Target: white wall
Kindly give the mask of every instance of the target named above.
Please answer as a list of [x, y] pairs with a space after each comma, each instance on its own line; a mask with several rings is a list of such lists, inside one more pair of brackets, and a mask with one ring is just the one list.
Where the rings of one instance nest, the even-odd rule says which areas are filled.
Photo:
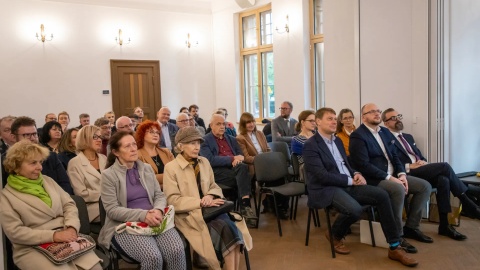
[[448, 37], [450, 42], [450, 50], [446, 57], [450, 60], [450, 78], [450, 83], [448, 87], [450, 91], [449, 98], [450, 102], [449, 131], [450, 137], [449, 145], [450, 161], [455, 170], [459, 172], [462, 171], [480, 170], [480, 142], [479, 137], [480, 131], [479, 122], [478, 104], [480, 104], [480, 52], [479, 48], [480, 40], [480, 2], [473, 0], [455, 0], [449, 1], [450, 17], [450, 36]]
[[[163, 105], [171, 106], [174, 118], [180, 107], [196, 103], [201, 107], [202, 112], [212, 111], [215, 106], [214, 68], [212, 42], [212, 23], [210, 14], [191, 14], [164, 12], [155, 10], [130, 9], [39, 1], [18, 0], [0, 2], [0, 35], [4, 38], [0, 45], [0, 72], [1, 100], [0, 115], [26, 115], [34, 117], [39, 125], [43, 125], [45, 113], [67, 111], [71, 114], [72, 126], [78, 124], [78, 115], [83, 112], [88, 112], [93, 120], [111, 109], [111, 95], [102, 95], [101, 90], [111, 88], [109, 59], [160, 60], [160, 67]], [[41, 23], [45, 24], [46, 33], [54, 33], [54, 39], [43, 44], [35, 39], [35, 34], [39, 29]], [[124, 36], [131, 37], [132, 43], [119, 47], [114, 40], [119, 28], [123, 29]], [[194, 39], [199, 40], [199, 46], [188, 49], [185, 45], [186, 33], [191, 33]]]

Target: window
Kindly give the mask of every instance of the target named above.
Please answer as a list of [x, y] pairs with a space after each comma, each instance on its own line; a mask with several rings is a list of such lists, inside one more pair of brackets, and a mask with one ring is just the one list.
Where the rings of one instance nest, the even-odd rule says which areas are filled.
[[311, 71], [311, 94], [312, 106], [316, 108], [325, 107], [325, 102], [324, 96], [325, 90], [324, 63], [324, 49], [323, 18], [323, 0], [310, 0], [310, 29]]
[[272, 20], [271, 5], [267, 6], [251, 11], [240, 14], [240, 23], [241, 29], [240, 33], [241, 47], [240, 51], [241, 67], [241, 77], [242, 87], [241, 85], [242, 106], [244, 111], [249, 112], [259, 121], [265, 118], [273, 118], [275, 114], [274, 81], [273, 56], [273, 47]]

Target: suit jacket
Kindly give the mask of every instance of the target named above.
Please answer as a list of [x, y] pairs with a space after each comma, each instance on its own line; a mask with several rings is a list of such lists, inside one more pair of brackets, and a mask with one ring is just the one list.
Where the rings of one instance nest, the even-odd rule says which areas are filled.
[[[284, 118], [280, 116], [272, 120], [271, 126], [272, 130], [272, 141], [283, 141], [290, 145], [292, 137], [296, 135], [298, 134], [295, 130], [295, 126], [298, 121], [292, 118], [290, 118], [290, 128], [288, 128], [287, 124]], [[279, 135], [276, 133], [280, 133], [281, 136], [277, 136]]]
[[[13, 258], [16, 265], [22, 269], [55, 269], [58, 268], [43, 255], [34, 249], [32, 246], [46, 243], [53, 242], [53, 235], [58, 228], [72, 227], [79, 231], [80, 227], [80, 222], [78, 216], [78, 211], [73, 200], [54, 180], [49, 177], [44, 175], [43, 185], [52, 200], [52, 208], [37, 197], [29, 194], [19, 192], [8, 185], [3, 189], [0, 195], [0, 221], [4, 232], [11, 241], [13, 246]], [[82, 267], [82, 269], [89, 269], [99, 261], [93, 250], [64, 265], [65, 269], [78, 269], [75, 265]]]
[[[308, 192], [308, 203], [309, 207], [316, 207], [323, 208], [330, 205], [332, 203], [334, 192], [337, 187], [348, 187], [348, 176], [340, 173], [336, 162], [322, 136], [317, 132], [315, 135], [308, 139], [304, 145], [303, 152], [303, 158], [305, 163], [306, 175], [306, 180]], [[341, 140], [335, 137], [334, 142], [338, 149], [352, 178], [354, 174], [354, 170], [350, 165], [347, 159], [346, 153]]]
[[[350, 153], [350, 160], [353, 166], [359, 170], [367, 180], [367, 183], [371, 185], [376, 185], [387, 177], [388, 161], [377, 141], [368, 128], [362, 123], [350, 136], [350, 143], [349, 147]], [[398, 173], [405, 173], [404, 167], [397, 155], [394, 145], [396, 140], [388, 129], [384, 127], [380, 127], [379, 134], [385, 147], [388, 156], [393, 166], [394, 170], [393, 176], [397, 177]]]
[[[395, 138], [395, 148], [396, 146], [398, 156], [402, 164], [411, 164], [412, 162], [408, 154], [408, 153], [403, 146], [398, 140], [399, 139]], [[422, 155], [421, 151], [417, 148], [416, 144], [412, 135], [406, 133], [402, 133], [403, 136], [410, 146], [416, 155], [420, 157], [422, 160], [427, 161], [425, 157]], [[392, 136], [394, 136], [393, 133]]]
[[[209, 133], [204, 136], [204, 142], [201, 144], [200, 155], [208, 159], [212, 167], [231, 167], [233, 161], [232, 157], [224, 156], [219, 156], [219, 150], [218, 145], [213, 134]], [[224, 134], [224, 136], [234, 155], [234, 156], [239, 155], [243, 155], [242, 151], [235, 138], [229, 135]]]
[[[101, 174], [92, 166], [87, 158], [81, 150], [76, 157], [72, 158], [68, 164], [68, 168], [67, 170], [73, 190], [75, 195], [81, 196], [86, 201], [90, 222], [91, 222], [99, 218], [99, 203], [98, 203], [101, 191]], [[103, 171], [106, 165], [107, 159], [104, 155], [98, 153], [98, 158], [100, 171]]]
[[50, 177], [56, 181], [66, 192], [70, 194], [74, 194], [67, 173], [58, 157], [58, 155], [54, 152], [50, 152], [49, 156], [43, 163], [42, 174], [46, 175]]
[[[238, 134], [236, 138], [237, 142], [239, 145], [244, 157], [244, 163], [248, 164], [249, 172], [252, 176], [254, 173], [254, 158], [258, 153], [251, 139], [247, 134], [243, 135], [244, 134]], [[269, 152], [270, 150], [265, 136], [262, 132], [258, 130], [254, 132], [260, 146], [263, 152]]]
[[[201, 199], [194, 170], [187, 160], [181, 155], [177, 155], [176, 159], [165, 166], [164, 181], [164, 189], [168, 204], [174, 205], [175, 211], [175, 225], [177, 229], [181, 231], [192, 247], [197, 253], [207, 260], [210, 269], [221, 269], [215, 254], [208, 228], [204, 221], [200, 204]], [[200, 171], [200, 187], [203, 194], [207, 195], [209, 194], [215, 197], [223, 197], [222, 189], [214, 182], [214, 174], [210, 165], [207, 159], [203, 157], [198, 157], [198, 164]]]
[[[157, 166], [152, 158], [148, 153], [146, 149], [142, 148], [138, 150], [139, 158], [142, 162], [150, 164], [154, 171], [156, 176], [156, 178], [159, 183], [162, 188], [163, 186], [163, 173], [159, 173], [158, 170]], [[165, 167], [170, 161], [174, 160], [174, 156], [173, 155], [168, 149], [164, 148], [158, 148], [157, 146], [156, 151]]]
[[[110, 248], [111, 240], [115, 232], [115, 227], [124, 222], [133, 221], [144, 221], [148, 210], [136, 209], [127, 208], [127, 200], [126, 179], [127, 167], [122, 165], [117, 159], [113, 165], [102, 172], [101, 191], [101, 199], [106, 211], [106, 216], [105, 223], [100, 232], [98, 239], [98, 243], [108, 248]], [[141, 183], [148, 195], [148, 198], [154, 209], [164, 210], [167, 205], [165, 196], [156, 180], [152, 167], [150, 165], [137, 160], [136, 163]]]
[[[175, 142], [175, 138], [176, 134], [179, 129], [176, 125], [169, 122], [167, 122], [167, 125], [169, 133], [168, 135], [170, 138], [172, 149], [168, 149], [171, 151], [173, 150]], [[161, 148], [166, 148], [166, 146], [164, 136], [166, 136], [162, 131], [162, 135], [159, 143]]]

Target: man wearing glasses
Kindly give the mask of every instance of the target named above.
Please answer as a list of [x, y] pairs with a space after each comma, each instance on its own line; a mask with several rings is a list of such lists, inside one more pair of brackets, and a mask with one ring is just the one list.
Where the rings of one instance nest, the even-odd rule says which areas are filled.
[[[47, 159], [43, 161], [42, 165], [42, 169], [41, 173], [50, 177], [54, 179], [60, 187], [61, 186], [68, 194], [73, 194], [73, 190], [70, 184], [70, 180], [62, 164], [58, 158], [56, 153], [50, 150], [50, 154]], [[16, 142], [18, 142], [25, 139], [37, 144], [39, 143], [35, 120], [29, 117], [22, 116], [15, 119], [11, 127], [11, 138]], [[5, 172], [2, 163], [2, 172], [4, 181], [4, 185], [8, 176]], [[2, 161], [4, 158], [2, 156]]]
[[[432, 243], [433, 239], [425, 235], [419, 230], [419, 226], [422, 215], [422, 210], [429, 198], [431, 193], [431, 186], [426, 180], [409, 175], [407, 176], [403, 165], [397, 155], [397, 151], [394, 145], [395, 139], [386, 127], [380, 127], [382, 111], [374, 104], [367, 104], [362, 107], [361, 113], [363, 124], [358, 127], [350, 136], [350, 145], [349, 145], [352, 167], [357, 168], [367, 180], [367, 184], [377, 186], [386, 190], [389, 194], [391, 201], [397, 227], [399, 234], [406, 238], [412, 238], [419, 241], [427, 243]], [[402, 229], [402, 215], [404, 204], [405, 195], [412, 194], [411, 206], [407, 214], [407, 219], [404, 227]], [[402, 238], [401, 245], [408, 253], [416, 253], [417, 249]]]
[[157, 113], [157, 122], [160, 124], [162, 133], [160, 143], [160, 147], [169, 149], [169, 150], [173, 152], [173, 149], [175, 140], [175, 136], [177, 132], [179, 129], [176, 125], [169, 122], [171, 113], [170, 109], [167, 107], [162, 107]]
[[416, 145], [412, 135], [402, 132], [404, 126], [402, 121], [403, 117], [391, 107], [382, 113], [382, 120], [384, 124], [390, 131], [396, 139], [394, 142], [400, 160], [405, 166], [407, 174], [427, 180], [433, 187], [437, 188], [436, 196], [437, 200], [440, 220], [438, 232], [441, 235], [447, 236], [455, 240], [463, 240], [468, 237], [456, 231], [448, 222], [448, 213], [451, 212], [450, 197], [450, 192], [461, 201], [463, 210], [469, 217], [480, 219], [480, 210], [476, 204], [465, 194], [468, 188], [456, 175], [456, 174], [449, 164], [445, 162], [435, 163], [428, 163], [426, 159]]
[[115, 125], [118, 132], [122, 131], [125, 132], [133, 132], [134, 130], [134, 125], [129, 117], [125, 116], [120, 116], [116, 121]]
[[280, 111], [280, 116], [279, 116], [273, 120], [271, 125], [272, 129], [272, 141], [283, 141], [287, 143], [290, 148], [291, 141], [293, 136], [297, 135], [295, 130], [295, 126], [298, 121], [289, 117], [292, 112], [293, 108], [292, 102], [284, 101], [279, 109]]
[[98, 118], [95, 122], [94, 125], [100, 128], [102, 143], [101, 153], [107, 156], [110, 151], [107, 151], [108, 145], [109, 140], [112, 134], [110, 120], [104, 117], [100, 117], [102, 118]]
[[2, 118], [0, 118], [0, 154], [4, 154], [10, 146], [14, 144], [15, 142], [16, 141], [12, 139], [11, 134], [11, 126], [16, 117], [10, 115]]

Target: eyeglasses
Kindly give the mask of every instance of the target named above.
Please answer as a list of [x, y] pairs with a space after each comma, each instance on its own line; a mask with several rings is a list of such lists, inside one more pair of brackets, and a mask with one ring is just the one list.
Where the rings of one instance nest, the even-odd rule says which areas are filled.
[[17, 134], [15, 135], [20, 136], [26, 139], [30, 139], [32, 137], [36, 138], [38, 137], [38, 133], [27, 133], [23, 134]]
[[94, 139], [92, 140], [97, 140], [101, 139], [101, 136], [96, 134], [94, 134], [92, 138]]
[[123, 127], [119, 127], [116, 129], [120, 129], [129, 128], [130, 127], [131, 128], [135, 127], [134, 126], [133, 122], [132, 124], [124, 125]]
[[401, 120], [403, 119], [403, 115], [401, 114], [399, 114], [395, 116], [392, 116], [384, 121], [385, 122], [387, 122], [391, 120], [395, 121], [397, 120]]
[[355, 118], [353, 116], [349, 116], [349, 117], [342, 118], [342, 120], [347, 121], [353, 120]]
[[280, 107], [279, 110], [288, 110], [291, 108], [285, 107]]
[[176, 122], [185, 123], [190, 121], [190, 119], [185, 119], [183, 120], [179, 120]]
[[375, 113], [381, 114], [382, 112], [382, 110], [380, 110], [376, 109], [378, 110], [373, 110], [363, 113], [363, 115], [372, 114], [377, 114]]
[[311, 120], [303, 120], [309, 122], [313, 124], [315, 123], [315, 120], [313, 119], [309, 119]]
[[147, 131], [149, 132], [148, 133], [152, 135], [160, 135], [160, 132], [156, 130], [151, 129]]

